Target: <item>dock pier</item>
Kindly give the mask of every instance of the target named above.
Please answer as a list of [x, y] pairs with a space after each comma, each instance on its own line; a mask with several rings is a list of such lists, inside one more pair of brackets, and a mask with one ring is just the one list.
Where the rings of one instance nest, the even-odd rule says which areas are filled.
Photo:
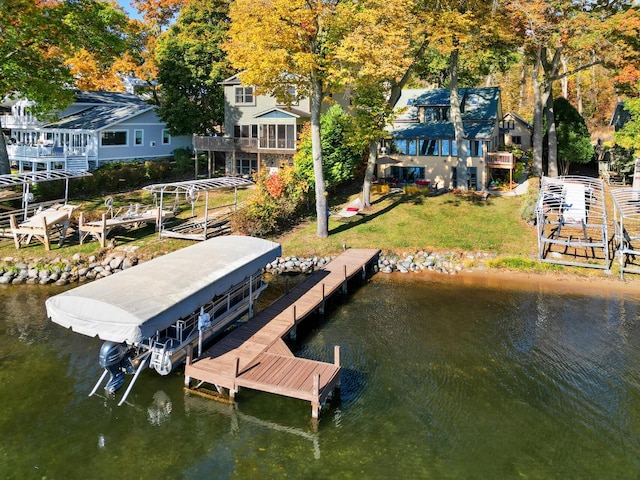
[[[334, 346], [334, 362], [330, 363], [295, 357], [284, 341], [286, 337], [295, 338], [297, 326], [315, 311], [323, 312], [326, 300], [338, 292], [347, 293], [348, 281], [359, 275], [364, 279], [374, 273], [380, 252], [376, 249], [348, 249], [321, 269], [316, 271], [289, 292], [239, 327], [231, 331], [196, 359], [192, 359], [192, 352], [188, 352], [185, 368], [185, 390], [192, 393], [232, 403], [241, 387], [308, 401], [311, 403], [313, 418], [318, 420], [322, 406], [330, 395], [340, 385], [340, 346]], [[204, 388], [204, 383], [215, 386], [215, 391]]]

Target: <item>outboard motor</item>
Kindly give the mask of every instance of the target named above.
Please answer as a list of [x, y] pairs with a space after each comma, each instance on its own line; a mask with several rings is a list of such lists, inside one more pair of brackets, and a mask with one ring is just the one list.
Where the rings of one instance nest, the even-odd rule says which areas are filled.
[[136, 372], [130, 356], [130, 347], [125, 343], [118, 343], [107, 341], [101, 347], [99, 355], [99, 360], [100, 366], [106, 369], [110, 374], [110, 378], [105, 387], [106, 391], [111, 394], [115, 393], [123, 384], [125, 379], [125, 374], [131, 374]]

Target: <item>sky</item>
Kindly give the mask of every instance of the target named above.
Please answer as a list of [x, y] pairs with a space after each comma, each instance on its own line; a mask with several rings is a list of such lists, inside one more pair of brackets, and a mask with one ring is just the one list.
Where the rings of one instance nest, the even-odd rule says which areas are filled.
[[141, 19], [141, 17], [134, 8], [130, 6], [130, 0], [118, 0], [119, 5], [126, 11], [128, 16], [131, 18], [137, 19]]

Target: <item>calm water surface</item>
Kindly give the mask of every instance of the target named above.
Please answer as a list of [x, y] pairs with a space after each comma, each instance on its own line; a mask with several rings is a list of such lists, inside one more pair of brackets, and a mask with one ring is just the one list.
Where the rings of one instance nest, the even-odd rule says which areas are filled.
[[[282, 477], [298, 479], [350, 478], [439, 479], [574, 479], [638, 478], [640, 466], [640, 296], [617, 293], [598, 295], [556, 294], [534, 284], [529, 291], [455, 281], [406, 282], [406, 277], [385, 277], [379, 274], [366, 286], [350, 294], [348, 301], [334, 306], [317, 327], [306, 332], [295, 347], [299, 356], [331, 361], [334, 343], [342, 346], [343, 377], [340, 400], [326, 408], [316, 434], [311, 427], [309, 403], [244, 390], [239, 393], [237, 408], [183, 394], [180, 372], [163, 378], [150, 371], [144, 372], [125, 406], [117, 408], [115, 399], [87, 395], [101, 373], [97, 361], [101, 341], [75, 334], [47, 321], [43, 301], [59, 289], [26, 287], [0, 289], [0, 479], [214, 478], [255, 479]], [[281, 286], [271, 286], [272, 296]]]

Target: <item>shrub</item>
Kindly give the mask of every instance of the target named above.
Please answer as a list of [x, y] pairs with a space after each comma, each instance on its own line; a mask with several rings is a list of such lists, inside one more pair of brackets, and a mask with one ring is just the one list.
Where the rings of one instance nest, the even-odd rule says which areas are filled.
[[531, 224], [535, 224], [536, 220], [536, 215], [535, 210], [539, 194], [539, 181], [536, 182], [536, 179], [532, 178], [529, 183], [529, 187], [526, 193], [523, 198], [519, 213], [521, 218]]
[[268, 170], [264, 169], [253, 176], [256, 186], [253, 196], [248, 200], [246, 207], [237, 212], [232, 220], [232, 230], [254, 236], [267, 236], [276, 234], [290, 227], [298, 221], [302, 214], [308, 188], [308, 184], [296, 174], [293, 167], [286, 167], [279, 170], [277, 174], [270, 174]]

